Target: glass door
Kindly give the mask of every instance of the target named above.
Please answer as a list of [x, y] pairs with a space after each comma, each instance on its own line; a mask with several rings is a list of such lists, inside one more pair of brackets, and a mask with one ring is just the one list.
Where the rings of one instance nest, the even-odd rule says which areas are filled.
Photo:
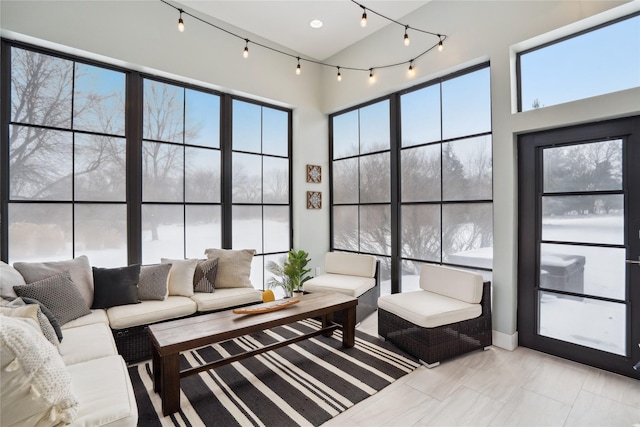
[[520, 344], [553, 354], [640, 379], [633, 367], [640, 357], [637, 314], [639, 308], [640, 265], [638, 249], [640, 238], [640, 211], [638, 205], [640, 182], [636, 165], [640, 164], [637, 138], [637, 119], [626, 119], [606, 123], [544, 132], [521, 137], [519, 142], [520, 174], [519, 308], [518, 325]]

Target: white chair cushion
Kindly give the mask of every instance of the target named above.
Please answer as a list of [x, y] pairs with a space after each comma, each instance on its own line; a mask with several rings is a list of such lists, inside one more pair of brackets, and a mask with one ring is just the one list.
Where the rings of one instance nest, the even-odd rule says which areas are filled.
[[423, 290], [386, 295], [378, 298], [378, 308], [385, 310], [398, 316], [416, 325], [427, 328], [432, 328], [454, 323], [479, 317], [482, 313], [482, 308], [480, 304], [471, 304], [464, 301]]
[[[87, 325], [99, 323], [103, 323], [108, 325], [109, 321], [106, 310], [104, 309], [92, 309], [90, 314], [81, 317], [68, 322], [61, 326], [61, 328], [63, 331], [67, 329], [74, 328]], [[64, 337], [64, 331], [63, 334]]]
[[138, 412], [134, 393], [124, 360], [119, 356], [109, 356], [73, 365], [68, 367], [72, 382], [73, 388], [80, 400], [78, 416], [70, 426], [105, 426], [114, 427], [127, 426], [136, 427], [138, 420]]
[[122, 329], [130, 327], [148, 324], [189, 315], [195, 313], [197, 309], [197, 303], [190, 298], [182, 296], [169, 296], [163, 301], [154, 300], [144, 301], [138, 304], [134, 304], [112, 307], [107, 310], [110, 325], [112, 329]]
[[63, 340], [58, 347], [64, 363], [68, 366], [107, 356], [117, 355], [118, 353], [111, 330], [107, 324], [103, 323], [97, 323], [74, 328], [65, 329]]
[[375, 286], [376, 283], [374, 278], [358, 276], [352, 276], [340, 274], [329, 274], [318, 275], [304, 283], [303, 290], [309, 292], [336, 292], [348, 295], [356, 298]]
[[376, 258], [372, 256], [368, 255], [357, 254], [341, 252], [328, 252], [325, 256], [325, 273], [349, 275], [367, 277], [373, 278], [375, 276], [376, 264]]
[[213, 293], [197, 292], [190, 298], [197, 303], [197, 311], [202, 312], [225, 309], [231, 307], [259, 302], [262, 302], [262, 291], [252, 288], [216, 288]]
[[425, 290], [456, 299], [472, 304], [477, 304], [481, 302], [483, 290], [483, 279], [481, 275], [476, 273], [435, 265], [426, 264], [422, 266], [420, 273], [420, 287]]

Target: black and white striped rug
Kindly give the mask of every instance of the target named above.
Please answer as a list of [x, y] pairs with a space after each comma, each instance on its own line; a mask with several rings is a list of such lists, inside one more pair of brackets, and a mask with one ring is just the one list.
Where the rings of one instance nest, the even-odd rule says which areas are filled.
[[[181, 379], [181, 411], [163, 418], [159, 396], [153, 392], [150, 361], [130, 367], [129, 373], [133, 383], [139, 411], [139, 426], [297, 426], [318, 426], [373, 394], [420, 366], [415, 359], [376, 337], [356, 331], [356, 345], [349, 349], [342, 348], [342, 333], [338, 330], [329, 338], [321, 336], [306, 340], [189, 377]], [[180, 361], [182, 369], [215, 360], [318, 329], [321, 324], [314, 320], [307, 320], [246, 336], [183, 354]]]

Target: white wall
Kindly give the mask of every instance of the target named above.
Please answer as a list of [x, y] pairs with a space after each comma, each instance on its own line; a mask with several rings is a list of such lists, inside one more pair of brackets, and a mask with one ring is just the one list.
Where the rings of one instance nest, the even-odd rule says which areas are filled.
[[[523, 113], [515, 113], [515, 78], [514, 69], [516, 48], [527, 48], [630, 13], [640, 8], [640, 2], [631, 3], [608, 1], [441, 1], [435, 0], [400, 21], [419, 28], [448, 35], [443, 52], [432, 51], [414, 63], [415, 73], [413, 78], [408, 77], [407, 66], [377, 71], [375, 84], [368, 83], [367, 73], [344, 74], [343, 82], [337, 83], [334, 69], [326, 68], [322, 74], [323, 88], [322, 109], [327, 112], [333, 112], [449, 73], [467, 66], [489, 60], [491, 64], [494, 195], [493, 327], [505, 340], [516, 339], [517, 289], [517, 159], [516, 146], [517, 134], [528, 131], [636, 114], [640, 113], [640, 89], [630, 90]], [[346, 66], [359, 64], [362, 68], [408, 60], [425, 49], [411, 33], [412, 41], [409, 48], [402, 47], [397, 26], [392, 26], [341, 52], [327, 61], [333, 64]], [[425, 39], [427, 46], [438, 39]], [[504, 346], [511, 347], [511, 343], [502, 341]], [[609, 12], [587, 19], [605, 11]]]
[[[114, 59], [131, 68], [157, 70], [197, 81], [228, 92], [243, 94], [294, 108], [294, 167], [293, 174], [295, 247], [310, 251], [314, 266], [322, 266], [322, 257], [329, 245], [327, 114], [419, 83], [486, 60], [491, 60], [492, 118], [494, 152], [494, 329], [506, 337], [516, 337], [517, 196], [515, 137], [523, 132], [640, 113], [640, 88], [518, 114], [514, 113], [514, 51], [521, 46], [528, 47], [640, 9], [640, 2], [610, 1], [441, 1], [435, 0], [400, 21], [413, 26], [448, 35], [444, 52], [430, 52], [415, 63], [416, 71], [414, 78], [407, 77], [406, 67], [376, 71], [377, 82], [370, 86], [366, 73], [343, 71], [343, 82], [336, 83], [335, 68], [322, 68], [305, 63], [302, 76], [294, 76], [294, 61], [253, 48], [249, 60], [241, 58], [244, 43], [185, 18], [186, 30], [182, 35], [175, 30], [178, 13], [157, 1], [102, 2], [98, 1], [5, 1], [0, 2], [0, 16], [3, 36], [25, 39], [25, 35], [83, 51]], [[410, 48], [399, 45], [398, 26], [385, 28], [326, 61], [337, 65], [364, 68], [410, 59], [434, 41], [413, 34]], [[306, 210], [306, 190], [322, 191], [325, 198], [322, 211]], [[323, 184], [306, 184], [305, 164], [320, 164], [323, 168]], [[253, 40], [260, 40], [255, 35], [247, 34]]]

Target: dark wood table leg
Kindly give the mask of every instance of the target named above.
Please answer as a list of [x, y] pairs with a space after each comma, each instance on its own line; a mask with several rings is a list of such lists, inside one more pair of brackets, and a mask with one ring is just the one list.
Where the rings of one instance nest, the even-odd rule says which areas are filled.
[[[321, 316], [322, 324], [322, 328], [325, 328], [331, 325], [333, 320], [333, 313], [329, 313]], [[331, 337], [333, 333], [333, 329], [329, 331], [325, 331], [322, 335], [325, 337]]]
[[179, 354], [172, 354], [160, 357], [161, 374], [161, 390], [160, 394], [162, 402], [163, 415], [166, 416], [170, 415], [176, 412], [180, 409], [180, 382], [179, 359]]
[[356, 306], [348, 308], [343, 311], [344, 322], [343, 323], [343, 347], [350, 348], [354, 346], [355, 342], [355, 336], [356, 314]]
[[160, 357], [156, 348], [153, 345], [152, 350], [152, 363], [153, 385], [153, 390], [157, 393], [161, 393], [161, 370]]

